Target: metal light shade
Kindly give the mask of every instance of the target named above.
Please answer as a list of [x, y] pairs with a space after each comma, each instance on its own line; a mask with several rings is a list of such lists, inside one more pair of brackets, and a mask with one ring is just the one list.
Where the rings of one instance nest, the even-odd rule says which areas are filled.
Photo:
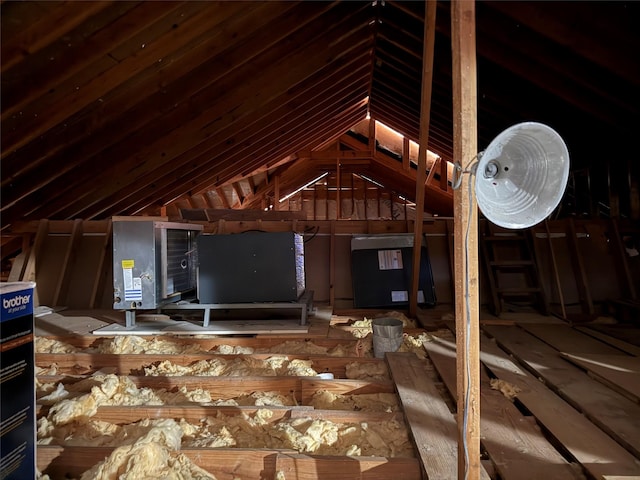
[[527, 228], [544, 220], [557, 206], [562, 198], [567, 183], [569, 171], [569, 155], [565, 143], [555, 130], [543, 124], [534, 122], [525, 122], [513, 126], [500, 133], [480, 155], [476, 173], [475, 189], [478, 206], [489, 221], [497, 225], [511, 229]]

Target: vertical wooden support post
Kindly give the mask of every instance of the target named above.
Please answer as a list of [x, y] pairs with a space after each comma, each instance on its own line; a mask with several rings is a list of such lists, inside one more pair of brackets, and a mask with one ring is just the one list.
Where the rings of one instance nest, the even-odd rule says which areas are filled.
[[563, 319], [566, 320], [567, 316], [564, 300], [560, 278], [552, 240], [548, 220], [546, 218], [544, 222], [548, 243], [556, 285], [558, 293], [560, 303], [561, 307], [561, 314]]
[[112, 239], [113, 229], [112, 220], [110, 219], [107, 224], [104, 241], [100, 256], [96, 270], [96, 276], [92, 290], [89, 305], [90, 308], [98, 308], [97, 302], [99, 293], [101, 295], [104, 289], [104, 284], [108, 274], [108, 272], [112, 270], [112, 264], [105, 265], [108, 252], [112, 250]]
[[402, 162], [403, 170], [408, 171], [410, 170], [410, 147], [409, 140], [407, 137], [403, 137], [403, 145]]
[[416, 183], [416, 198], [412, 269], [412, 274], [409, 304], [409, 316], [417, 317], [417, 308], [419, 284], [420, 264], [424, 210], [424, 205], [426, 173], [426, 162], [429, 136], [430, 116], [430, 110], [432, 91], [433, 63], [435, 40], [436, 0], [426, 0], [425, 7], [422, 82], [419, 139], [419, 150]]
[[455, 267], [454, 250], [455, 252], [454, 240], [455, 236], [454, 231], [455, 226], [453, 221], [448, 219], [444, 219], [447, 244], [447, 251], [449, 262], [450, 272], [450, 282], [451, 296], [455, 306]]
[[448, 189], [448, 165], [446, 161], [442, 159], [441, 158], [440, 167], [440, 187], [443, 191], [447, 191]]
[[610, 241], [613, 249], [613, 253], [620, 273], [621, 282], [620, 289], [624, 295], [630, 299], [635, 300], [637, 299], [637, 295], [634, 281], [631, 269], [630, 268], [626, 252], [618, 226], [618, 220], [613, 218], [609, 220], [610, 224]]
[[[482, 470], [480, 460], [480, 392], [479, 348], [478, 249], [477, 207], [471, 177], [465, 177], [460, 188], [454, 191], [454, 231], [456, 340], [458, 437], [458, 479], [478, 480]], [[475, 1], [453, 1], [451, 5], [451, 17], [453, 101], [453, 131], [454, 135], [453, 158], [460, 162], [465, 171], [477, 154], [477, 86], [475, 24]]]
[[318, 200], [317, 197], [317, 184], [316, 182], [313, 186], [313, 221], [317, 220], [317, 205], [316, 205]]
[[232, 207], [231, 206], [222, 187], [216, 187], [215, 190], [225, 209], [229, 209]]
[[325, 186], [325, 220], [329, 220], [330, 219], [329, 214], [329, 182], [331, 175], [328, 175], [327, 178]]
[[439, 167], [439, 166], [442, 161], [442, 160], [439, 156], [433, 163], [430, 170], [429, 169], [428, 175], [426, 181], [426, 185], [429, 185], [432, 181], [434, 177], [436, 171]]
[[352, 219], [357, 219], [356, 210], [356, 205], [355, 184], [354, 177], [353, 173], [350, 174], [351, 190], [351, 213], [350, 215]]
[[372, 156], [375, 156], [376, 150], [376, 122], [372, 117], [369, 120], [368, 139], [369, 147]]
[[341, 194], [341, 188], [342, 180], [341, 173], [340, 156], [339, 154], [340, 142], [336, 142], [337, 151], [336, 162], [336, 219], [341, 219], [342, 215]]
[[66, 302], [71, 273], [75, 259], [75, 252], [77, 251], [83, 235], [83, 223], [81, 219], [76, 219], [73, 223], [68, 245], [67, 246], [63, 262], [61, 271], [59, 275], [58, 282], [53, 297], [53, 306], [60, 306], [62, 302]]
[[637, 173], [635, 173], [632, 163], [631, 157], [628, 161], [628, 168], [630, 208], [630, 215], [631, 219], [636, 220], [640, 219], [640, 181], [637, 179], [640, 173], [640, 169], [635, 168]]
[[609, 212], [610, 218], [620, 218], [620, 196], [618, 190], [616, 187], [616, 182], [612, 175], [611, 164], [608, 164], [607, 169], [608, 190], [609, 194], [609, 205], [610, 209]]
[[35, 236], [33, 245], [30, 249], [24, 270], [23, 281], [27, 281], [36, 282], [36, 287], [34, 291], [34, 307], [39, 305], [37, 286], [37, 265], [36, 263], [44, 244], [49, 231], [49, 225], [48, 220], [44, 219], [39, 221], [38, 229]]
[[580, 299], [582, 306], [582, 313], [589, 315], [593, 315], [595, 311], [589, 286], [583, 257], [580, 251], [574, 218], [567, 218], [567, 237], [572, 264], [576, 278], [576, 284], [580, 295]]
[[407, 224], [407, 232], [411, 231], [408, 228], [408, 206], [406, 198], [403, 198], [403, 209], [404, 219]]
[[335, 308], [335, 247], [336, 225], [335, 221], [332, 220], [330, 224], [330, 270], [329, 275], [330, 283], [329, 288], [330, 304], [334, 310]]
[[276, 211], [280, 210], [280, 176], [281, 175], [277, 174], [274, 179], [274, 201], [273, 210], [277, 210]]
[[368, 201], [367, 197], [368, 183], [364, 179], [360, 178], [361, 183], [362, 181], [363, 187], [363, 194], [364, 214], [364, 219], [368, 221]]

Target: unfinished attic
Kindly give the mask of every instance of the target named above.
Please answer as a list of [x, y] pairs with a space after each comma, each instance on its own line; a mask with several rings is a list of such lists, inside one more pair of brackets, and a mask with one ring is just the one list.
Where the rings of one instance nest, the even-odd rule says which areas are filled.
[[547, 479], [629, 480], [640, 478], [640, 206], [637, 134], [640, 129], [640, 2], [429, 1], [105, 2], [4, 1], [0, 2], [1, 144], [0, 237], [2, 269], [0, 479], [54, 479], [170, 478], [230, 480]]

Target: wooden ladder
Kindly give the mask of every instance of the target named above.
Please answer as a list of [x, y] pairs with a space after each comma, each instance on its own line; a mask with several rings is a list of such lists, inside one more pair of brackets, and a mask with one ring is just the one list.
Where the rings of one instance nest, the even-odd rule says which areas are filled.
[[533, 249], [533, 241], [530, 230], [510, 230], [495, 226], [489, 222], [483, 222], [485, 226], [481, 226], [480, 244], [490, 293], [490, 307], [494, 315], [500, 316], [501, 312], [507, 308], [518, 310], [532, 308], [547, 316], [550, 309], [543, 289]]

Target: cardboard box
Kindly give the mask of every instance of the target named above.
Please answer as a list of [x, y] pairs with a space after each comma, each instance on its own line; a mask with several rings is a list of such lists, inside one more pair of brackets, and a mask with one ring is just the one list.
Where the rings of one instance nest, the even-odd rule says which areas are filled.
[[0, 478], [8, 480], [13, 479], [17, 480], [32, 479], [36, 477], [35, 449], [36, 445], [35, 384], [35, 363], [33, 297], [35, 284], [31, 282], [12, 282], [0, 284], [0, 410]]

